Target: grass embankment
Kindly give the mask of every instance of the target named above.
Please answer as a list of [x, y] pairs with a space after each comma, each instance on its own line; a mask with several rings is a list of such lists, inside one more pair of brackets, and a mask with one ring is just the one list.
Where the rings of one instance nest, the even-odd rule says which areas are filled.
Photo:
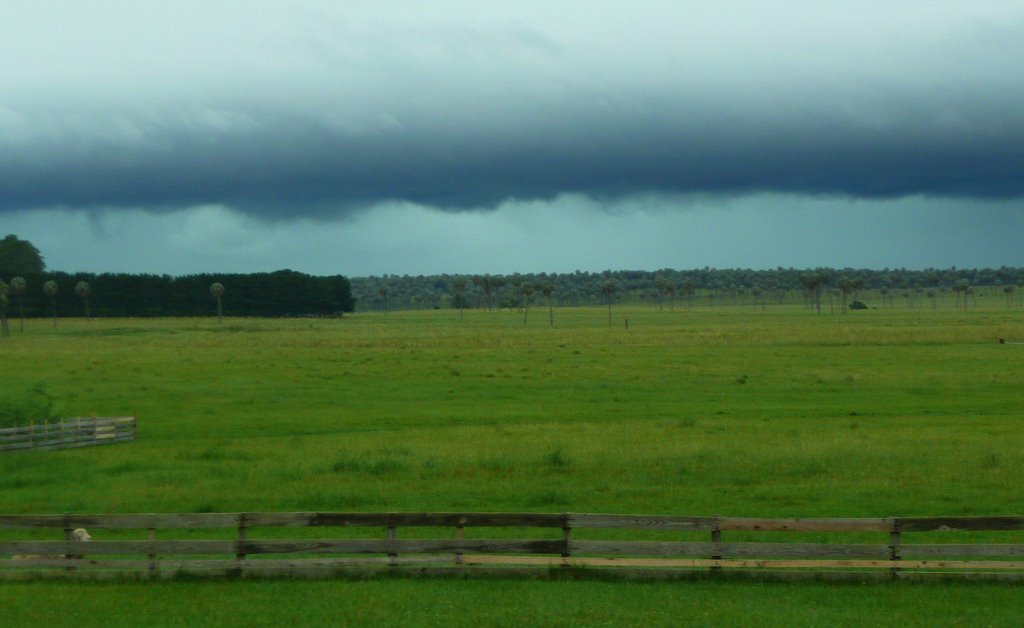
[[[516, 313], [451, 311], [360, 315], [340, 320], [99, 320], [61, 320], [56, 331], [40, 320], [4, 341], [0, 377], [9, 391], [26, 391], [42, 382], [67, 415], [138, 415], [140, 440], [131, 444], [50, 452], [22, 452], [0, 456], [0, 511], [14, 513], [282, 510], [436, 510], [624, 512], [766, 516], [859, 516], [1023, 513], [1018, 478], [1024, 455], [1018, 424], [1024, 395], [1024, 346], [997, 344], [997, 338], [1024, 339], [1019, 310], [874, 310], [833, 316], [770, 306], [766, 312], [738, 308], [650, 309], [617, 309], [611, 328], [604, 309], [556, 310], [552, 329], [544, 312], [531, 313], [527, 326]], [[680, 594], [678, 589], [593, 583], [523, 583], [524, 613], [541, 612], [551, 593], [566, 587], [611, 614], [602, 590], [637, 591], [643, 597], [707, 595], [718, 610], [761, 590], [769, 619], [785, 599], [838, 595], [854, 603], [867, 589], [815, 586], [776, 589], [709, 583]], [[332, 585], [341, 593], [368, 586], [390, 592], [419, 587], [458, 610], [463, 590], [499, 598], [508, 584], [416, 583], [386, 580], [379, 583], [272, 583], [300, 597]], [[133, 589], [154, 603], [198, 584], [170, 583]], [[870, 587], [871, 597], [931, 595], [941, 589]], [[242, 600], [259, 597], [254, 583], [218, 583]], [[982, 587], [967, 587], [944, 603], [980, 604]], [[61, 593], [62, 589], [34, 583], [4, 590]], [[99, 585], [73, 585], [91, 595], [117, 595]]]

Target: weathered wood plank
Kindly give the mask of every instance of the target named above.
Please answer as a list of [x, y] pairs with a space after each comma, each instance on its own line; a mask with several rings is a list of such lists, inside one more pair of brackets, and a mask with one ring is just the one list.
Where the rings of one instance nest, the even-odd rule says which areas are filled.
[[0, 541], [0, 554], [75, 554], [88, 556], [129, 554], [164, 555], [197, 554], [212, 554], [333, 553], [393, 553], [410, 554], [433, 553], [526, 553], [561, 554], [565, 549], [565, 543], [560, 540], [474, 539], [429, 539], [423, 540], [401, 539], [380, 539], [264, 540], [164, 540], [96, 541], [81, 543], [62, 541]]
[[415, 526], [478, 527], [565, 527], [570, 515], [566, 514], [534, 513], [341, 513], [321, 512], [316, 514], [308, 525], [341, 527], [350, 526]]
[[1024, 516], [965, 516], [961, 517], [894, 517], [894, 524], [896, 529], [901, 532], [922, 531], [981, 531], [1020, 530], [1024, 529]]
[[628, 541], [575, 541], [570, 544], [573, 555], [586, 554], [650, 556], [687, 556], [708, 558], [712, 556], [733, 557], [802, 557], [888, 558], [890, 546], [878, 544], [772, 543], [662, 542]]
[[650, 530], [664, 530], [668, 531], [685, 530], [710, 531], [714, 529], [718, 522], [718, 517], [695, 516], [697, 517], [620, 514], [605, 514], [571, 513], [569, 521], [571, 528], [616, 528]]
[[481, 555], [466, 557], [466, 565], [483, 564], [510, 564], [544, 566], [570, 566], [611, 567], [616, 566], [678, 568], [706, 568], [710, 567], [756, 569], [820, 569], [843, 568], [868, 569], [892, 569], [895, 565], [902, 569], [929, 569], [1024, 570], [1024, 561], [929, 561], [925, 560], [909, 561], [873, 560], [774, 560], [642, 558], [573, 557], [567, 558], [536, 556], [501, 556]]
[[1003, 557], [1024, 556], [1024, 544], [901, 544], [900, 549], [901, 556], [905, 558], [932, 557], [968, 557], [972, 558], [1005, 556]]
[[893, 524], [891, 518], [762, 518], [722, 517], [719, 521], [719, 528], [723, 531], [768, 531], [791, 532], [849, 532], [872, 531], [887, 532], [891, 531]]
[[185, 528], [209, 529], [235, 527], [238, 520], [238, 513], [155, 513], [151, 514], [80, 514], [58, 515], [0, 515], [0, 528], [75, 528], [79, 527], [103, 529], [143, 529], [152, 527], [172, 529]]

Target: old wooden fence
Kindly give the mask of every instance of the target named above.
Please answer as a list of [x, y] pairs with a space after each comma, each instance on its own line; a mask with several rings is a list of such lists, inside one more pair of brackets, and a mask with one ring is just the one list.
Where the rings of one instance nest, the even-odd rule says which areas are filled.
[[[900, 578], [939, 574], [958, 577], [1017, 579], [1024, 577], [1024, 517], [919, 517], [799, 519], [558, 513], [373, 513], [307, 512], [299, 513], [256, 513], [0, 515], [0, 578], [172, 577], [179, 574], [247, 577], [280, 575], [322, 577], [357, 572], [382, 572], [428, 574], [616, 574], [621, 576], [674, 577], [735, 572], [806, 577]], [[75, 528], [86, 528], [94, 539], [86, 544], [70, 540]]]
[[76, 418], [54, 423], [46, 422], [24, 426], [0, 429], [0, 451], [9, 451], [27, 449], [47, 449], [70, 448], [109, 444], [134, 440], [137, 433], [135, 417]]

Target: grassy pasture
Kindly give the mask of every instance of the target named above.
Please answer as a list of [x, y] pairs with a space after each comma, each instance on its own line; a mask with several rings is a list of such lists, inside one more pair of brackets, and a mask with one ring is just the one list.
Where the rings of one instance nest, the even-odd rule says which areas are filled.
[[[1019, 423], [1024, 391], [1024, 345], [998, 344], [997, 337], [1024, 341], [1024, 326], [1019, 309], [880, 309], [833, 316], [771, 305], [766, 311], [735, 307], [678, 309], [616, 308], [612, 327], [603, 308], [556, 310], [553, 329], [544, 310], [531, 311], [527, 325], [516, 312], [439, 311], [357, 315], [340, 320], [119, 319], [32, 321], [0, 345], [2, 394], [16, 395], [42, 384], [66, 415], [138, 415], [139, 441], [116, 446], [0, 455], [0, 513], [282, 510], [414, 510], [557, 511], [759, 516], [860, 516], [1024, 513], [1019, 478], [1024, 452]], [[173, 583], [145, 585], [4, 585], [0, 604], [28, 594], [55, 604], [75, 591], [115, 603], [131, 590], [136, 610], [221, 589], [243, 615], [255, 598], [283, 595], [310, 600], [309, 622], [338, 620], [317, 590], [398, 600], [404, 595], [439, 597], [445, 609], [430, 617], [468, 623], [501, 623], [498, 608], [535, 622], [567, 598], [583, 623], [624, 620], [614, 609], [632, 608], [650, 623], [673, 623], [671, 611], [704, 607], [710, 614], [694, 623], [738, 621], [740, 599], [760, 600], [766, 620], [792, 617], [807, 623], [887, 623], [897, 617], [884, 599], [922, 609], [945, 608], [947, 618], [1005, 596], [994, 612], [1021, 611], [1012, 587], [956, 587], [838, 587], [831, 585], [678, 584], [383, 582]], [[393, 623], [423, 607], [396, 602], [397, 611], [374, 621]], [[190, 609], [183, 606], [166, 623], [188, 623]], [[348, 621], [377, 616], [356, 604]], [[46, 621], [46, 604], [24, 616]], [[495, 601], [513, 589], [522, 603]], [[462, 608], [474, 599], [490, 600], [473, 612]]]

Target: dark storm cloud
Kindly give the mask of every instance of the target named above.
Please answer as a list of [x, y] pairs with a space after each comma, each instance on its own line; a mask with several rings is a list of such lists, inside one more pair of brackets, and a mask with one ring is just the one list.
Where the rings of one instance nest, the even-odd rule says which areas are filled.
[[[991, 198], [1024, 197], [1024, 82], [1019, 79], [1024, 37], [1019, 11], [1009, 22], [985, 18], [890, 33], [865, 10], [850, 18], [849, 32], [835, 30], [829, 13], [811, 13], [809, 29], [790, 20], [766, 29], [757, 26], [757, 3], [743, 3], [736, 16], [702, 15], [707, 23], [723, 29], [719, 38], [688, 25], [695, 13], [652, 1], [650, 15], [621, 14], [623, 31], [615, 31], [615, 19], [528, 24], [499, 20], [496, 27], [465, 26], [459, 4], [448, 2], [441, 25], [389, 13], [348, 19], [306, 21], [273, 36], [292, 45], [258, 54], [242, 28], [223, 16], [207, 29], [241, 39], [240, 52], [190, 40], [156, 42], [185, 57], [157, 66], [151, 75], [102, 50], [96, 62], [113, 64], [113, 76], [73, 64], [74, 52], [32, 74], [8, 70], [0, 103], [0, 211], [52, 206], [173, 208], [202, 204], [226, 204], [265, 217], [325, 216], [394, 199], [451, 209], [493, 207], [507, 199], [552, 198], [566, 192], [613, 198], [640, 193], [779, 193], [884, 198], [914, 195]], [[917, 14], [885, 16], [901, 28], [917, 28]], [[813, 5], [794, 2], [794, 16]], [[141, 71], [146, 79], [139, 88], [132, 81]]]

